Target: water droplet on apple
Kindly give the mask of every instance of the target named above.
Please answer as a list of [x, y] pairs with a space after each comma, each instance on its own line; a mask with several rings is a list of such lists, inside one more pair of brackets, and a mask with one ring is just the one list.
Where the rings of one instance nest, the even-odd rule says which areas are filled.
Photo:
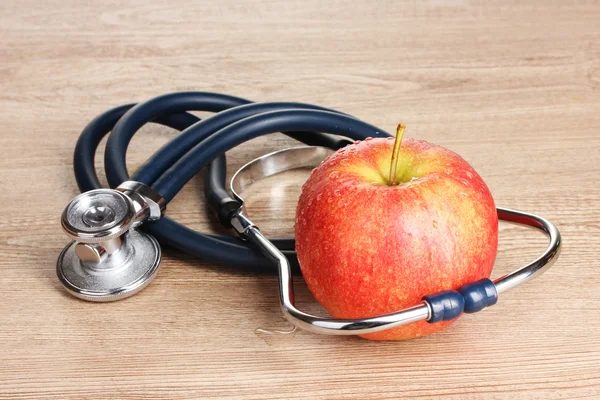
[[461, 191], [460, 194], [464, 196], [465, 196], [469, 195], [465, 192]]
[[322, 198], [323, 194], [321, 193], [320, 192], [317, 196], [317, 201], [320, 201]]
[[469, 179], [472, 179], [473, 178], [473, 174], [469, 171], [467, 171], [466, 174]]
[[468, 181], [464, 180], [461, 180], [461, 183], [466, 186], [468, 187], [469, 185]]
[[334, 171], [329, 174], [329, 179], [333, 180], [337, 180], [335, 179], [338, 178], [340, 174], [339, 171]]
[[452, 171], [453, 170], [447, 169], [443, 172], [447, 175], [451, 175]]
[[338, 197], [342, 194], [340, 192], [339, 190], [335, 190], [334, 193], [335, 196]]
[[370, 141], [374, 138], [372, 137], [368, 137], [364, 140], [366, 141]]
[[349, 165], [349, 160], [347, 159], [342, 159], [340, 162], [341, 165], [345, 166]]
[[328, 203], [332, 203], [333, 202], [333, 198], [332, 197], [328, 197], [327, 201]]
[[438, 222], [434, 220], [433, 222], [433, 226], [436, 230], [438, 227]]
[[359, 140], [356, 140], [356, 142], [355, 140], [353, 144], [357, 145], [358, 144], [362, 141]]

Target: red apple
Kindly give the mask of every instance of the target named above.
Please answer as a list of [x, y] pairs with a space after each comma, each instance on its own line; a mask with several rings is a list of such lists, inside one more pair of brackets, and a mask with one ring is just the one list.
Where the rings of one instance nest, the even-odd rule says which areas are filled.
[[[395, 184], [390, 183], [390, 167], [395, 139], [376, 138], [354, 143], [336, 152], [315, 169], [303, 187], [297, 208], [295, 231], [297, 252], [303, 276], [316, 299], [334, 318], [360, 318], [381, 315], [419, 304], [423, 296], [443, 290], [456, 289], [465, 284], [489, 277], [496, 257], [498, 234], [498, 221], [494, 200], [484, 181], [466, 161], [454, 152], [424, 141], [408, 139], [402, 142], [398, 152]], [[431, 324], [422, 321], [361, 337], [375, 340], [402, 340], [427, 335], [447, 327], [453, 321]]]

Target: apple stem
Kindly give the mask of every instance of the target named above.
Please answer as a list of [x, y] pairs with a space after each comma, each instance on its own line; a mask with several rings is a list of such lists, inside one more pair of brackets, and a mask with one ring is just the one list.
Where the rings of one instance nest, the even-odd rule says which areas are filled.
[[399, 152], [401, 145], [402, 140], [406, 126], [402, 123], [399, 123], [397, 127], [396, 134], [390, 166], [389, 181], [389, 185], [394, 186], [399, 184], [397, 174], [397, 169], [399, 158]]

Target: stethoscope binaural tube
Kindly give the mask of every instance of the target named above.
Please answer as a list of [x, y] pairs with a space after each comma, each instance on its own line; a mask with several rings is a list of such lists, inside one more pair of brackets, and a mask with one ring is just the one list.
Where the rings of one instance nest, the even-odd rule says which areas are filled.
[[[455, 290], [445, 290], [423, 296], [421, 303], [389, 314], [357, 319], [338, 319], [321, 317], [301, 311], [295, 306], [292, 275], [288, 260], [272, 242], [268, 240], [252, 222], [243, 207], [232, 217], [234, 228], [240, 235], [253, 243], [278, 269], [278, 278], [281, 308], [285, 318], [298, 327], [316, 333], [334, 335], [347, 335], [373, 333], [414, 322], [424, 320], [430, 323], [455, 319], [463, 313], [475, 313], [494, 305], [498, 301], [499, 295], [541, 274], [550, 268], [557, 259], [560, 251], [561, 239], [558, 229], [549, 221], [544, 218], [528, 213], [497, 207], [499, 220], [537, 229], [545, 234], [549, 240], [545, 251], [538, 258], [508, 274], [492, 280], [487, 278], [466, 284]], [[264, 155], [243, 165], [233, 176], [230, 182], [230, 191], [237, 200], [244, 204], [241, 192], [258, 180], [289, 170], [304, 167], [315, 167], [328, 154], [324, 148], [305, 146], [285, 149]]]

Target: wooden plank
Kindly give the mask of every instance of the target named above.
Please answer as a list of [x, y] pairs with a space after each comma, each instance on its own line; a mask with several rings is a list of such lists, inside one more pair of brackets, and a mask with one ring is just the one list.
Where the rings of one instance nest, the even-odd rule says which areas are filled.
[[[0, 398], [110, 398], [385, 399], [390, 398], [591, 399], [600, 398], [599, 212], [600, 86], [600, 3], [596, 1], [354, 1], [166, 2], [132, 1], [122, 8], [114, 2], [38, 1], [3, 1], [0, 16], [0, 149], [0, 288]], [[219, 91], [259, 101], [280, 100], [310, 102], [345, 111], [392, 132], [400, 119], [408, 125], [406, 136], [429, 140], [457, 151], [477, 169], [489, 185], [499, 205], [542, 214], [558, 224], [564, 239], [564, 251], [555, 267], [539, 279], [503, 296], [499, 304], [483, 313], [465, 317], [440, 334], [408, 342], [375, 343], [356, 338], [326, 337], [302, 332], [269, 339], [254, 333], [257, 328], [286, 328], [278, 310], [275, 277], [218, 267], [167, 248], [159, 277], [139, 295], [113, 304], [89, 304], [66, 295], [55, 277], [55, 260], [67, 240], [57, 223], [61, 210], [77, 192], [71, 165], [73, 146], [80, 130], [95, 115], [113, 106], [179, 90]], [[304, 174], [289, 174], [285, 178], [259, 185], [249, 199], [253, 219], [270, 235], [291, 234], [295, 201]], [[506, 273], [535, 256], [545, 246], [542, 236], [503, 225], [496, 274]], [[197, 230], [222, 231], [205, 208], [199, 180], [192, 181], [169, 207], [169, 215]], [[149, 126], [133, 140], [128, 160], [132, 169], [175, 134], [172, 130]], [[293, 142], [280, 135], [255, 140], [230, 153], [231, 170], [252, 158]], [[311, 311], [320, 311], [303, 283], [297, 282], [298, 302]]]

